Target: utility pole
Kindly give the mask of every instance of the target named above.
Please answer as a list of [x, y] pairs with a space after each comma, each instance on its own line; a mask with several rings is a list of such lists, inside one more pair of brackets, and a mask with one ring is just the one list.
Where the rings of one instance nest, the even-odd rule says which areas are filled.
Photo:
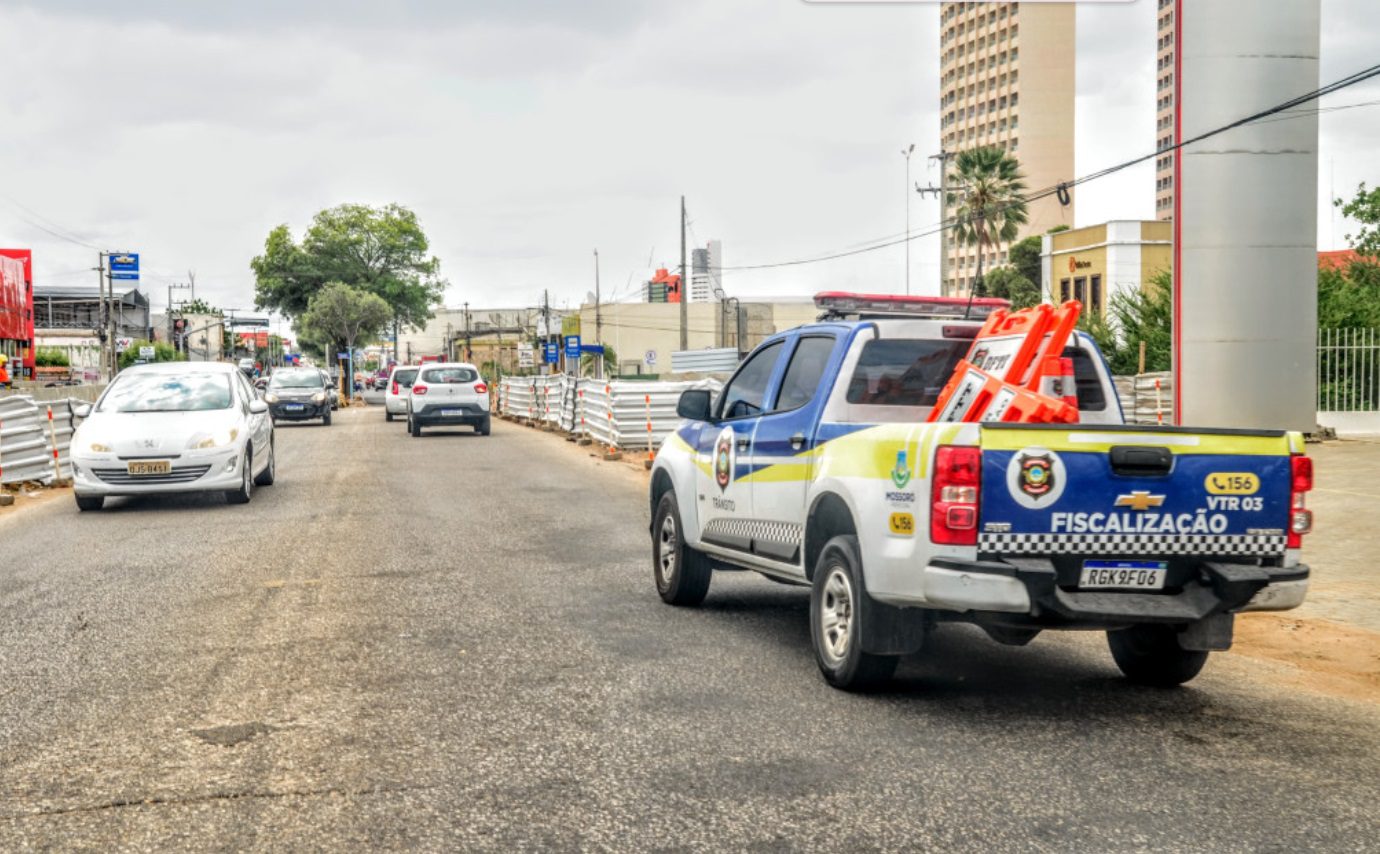
[[947, 220], [949, 207], [948, 192], [948, 178], [947, 163], [955, 155], [951, 152], [942, 149], [939, 153], [928, 158], [939, 162], [941, 170], [941, 178], [938, 193], [941, 204], [940, 253], [940, 263], [941, 295], [949, 295], [950, 290], [949, 273], [949, 237], [951, 225]]
[[106, 313], [107, 331], [110, 358], [109, 377], [113, 380], [118, 370], [118, 354], [116, 338], [117, 326], [115, 313], [116, 297], [114, 292], [113, 275], [110, 265], [106, 265], [105, 275], [108, 293], [108, 301]]
[[190, 293], [189, 300], [195, 302], [195, 270], [188, 269], [188, 274]]
[[685, 198], [682, 194], [680, 209], [680, 275], [679, 296], [680, 300], [679, 323], [679, 350], [684, 351], [688, 350], [688, 271], [686, 261], [686, 240], [687, 222]]
[[905, 237], [904, 241], [905, 253], [905, 295], [910, 295], [911, 224], [910, 226], [911, 202], [910, 158], [916, 146], [912, 143], [906, 148], [902, 149], [901, 153], [905, 160], [905, 171], [906, 175], [904, 187], [905, 191]]
[[472, 357], [471, 353], [472, 349], [471, 340], [471, 326], [470, 315], [467, 300], [464, 305], [465, 339], [465, 349], [463, 361], [470, 361]]
[[104, 277], [106, 252], [98, 252], [98, 266], [94, 269], [98, 274], [98, 314], [96, 328], [97, 334], [101, 341], [100, 365], [102, 373], [108, 372], [110, 361], [106, 347], [113, 342], [106, 341], [103, 332], [106, 328], [105, 275]]
[[542, 367], [543, 374], [550, 374], [550, 367], [545, 358], [546, 346], [549, 342], [551, 333], [550, 324], [549, 291], [544, 289], [543, 294], [543, 324], [544, 334], [541, 341], [542, 353], [541, 351]]
[[603, 344], [603, 314], [599, 304], [599, 250], [595, 250], [595, 344]]

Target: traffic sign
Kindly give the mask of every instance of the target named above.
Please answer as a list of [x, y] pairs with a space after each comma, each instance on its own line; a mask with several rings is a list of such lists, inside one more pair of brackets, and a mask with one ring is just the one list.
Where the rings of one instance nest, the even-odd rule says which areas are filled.
[[548, 364], [556, 364], [558, 361], [558, 345], [554, 342], [546, 342], [544, 348], [544, 361]]
[[151, 360], [155, 358], [156, 352], [154, 346], [141, 345], [139, 349], [139, 355], [141, 359]]
[[648, 349], [644, 355], [644, 363], [650, 367], [656, 365], [657, 359], [657, 351]]
[[139, 255], [135, 253], [113, 253], [109, 256], [110, 272], [110, 278], [116, 280], [139, 280]]
[[134, 339], [129, 337], [118, 337], [115, 339], [117, 353], [122, 353], [131, 347]]
[[567, 335], [565, 338], [565, 352], [567, 359], [578, 359], [581, 351], [581, 339], [579, 335]]
[[517, 345], [518, 368], [530, 368], [534, 367], [534, 351], [531, 345]]

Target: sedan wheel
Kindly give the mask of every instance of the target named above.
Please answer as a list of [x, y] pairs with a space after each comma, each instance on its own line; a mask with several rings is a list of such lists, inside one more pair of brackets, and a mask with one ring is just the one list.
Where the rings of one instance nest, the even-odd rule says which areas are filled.
[[237, 489], [226, 492], [227, 502], [231, 504], [247, 504], [251, 501], [254, 481], [252, 474], [252, 457], [247, 447], [242, 464], [241, 486]]

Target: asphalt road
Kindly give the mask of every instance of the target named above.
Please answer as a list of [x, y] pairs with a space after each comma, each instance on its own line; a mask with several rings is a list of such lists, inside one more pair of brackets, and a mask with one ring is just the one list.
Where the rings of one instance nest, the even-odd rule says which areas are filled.
[[279, 427], [279, 482], [239, 508], [212, 497], [112, 501], [105, 513], [80, 515], [66, 497], [0, 520], [0, 849], [297, 850], [649, 849], [1364, 850], [1380, 840], [1380, 715], [1372, 705], [1286, 691], [1266, 664], [1220, 656], [1185, 690], [1139, 689], [1121, 681], [1099, 636], [1044, 636], [1026, 649], [1003, 648], [962, 627], [947, 627], [923, 655], [903, 665], [893, 691], [865, 697], [835, 692], [818, 678], [808, 645], [805, 593], [741, 573], [718, 578], [704, 608], [677, 611], [659, 603], [650, 576], [642, 475], [628, 466], [599, 463], [558, 438], [496, 421], [489, 439], [458, 430], [411, 439], [376, 408], [341, 412], [335, 425]]

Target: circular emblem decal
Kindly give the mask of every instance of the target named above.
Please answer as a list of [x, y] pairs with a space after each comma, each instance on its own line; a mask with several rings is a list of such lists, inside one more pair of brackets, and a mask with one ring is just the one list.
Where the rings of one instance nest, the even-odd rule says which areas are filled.
[[1016, 452], [1007, 466], [1006, 479], [1009, 493], [1018, 504], [1029, 509], [1045, 509], [1055, 504], [1063, 493], [1067, 480], [1065, 468], [1062, 460], [1055, 452], [1041, 447], [1032, 447]]
[[725, 490], [731, 481], [733, 471], [734, 433], [731, 427], [726, 427], [720, 434], [715, 445], [714, 466], [715, 479], [721, 490]]

